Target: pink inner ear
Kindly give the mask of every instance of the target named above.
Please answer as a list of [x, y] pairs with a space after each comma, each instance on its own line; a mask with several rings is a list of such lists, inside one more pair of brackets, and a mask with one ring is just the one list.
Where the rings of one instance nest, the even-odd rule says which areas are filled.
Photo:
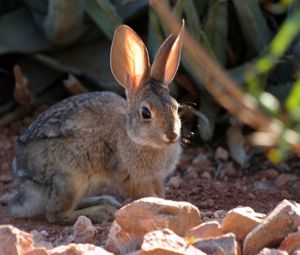
[[111, 56], [111, 68], [112, 72], [121, 85], [122, 85], [127, 89], [135, 89], [144, 84], [149, 77], [149, 71], [150, 69], [148, 53], [142, 41], [136, 33], [132, 29], [125, 25], [122, 25], [116, 29], [115, 35], [112, 43]]
[[138, 40], [129, 33], [126, 37], [127, 64], [128, 71], [130, 75], [131, 83], [134, 88], [138, 87], [141, 84], [146, 72], [149, 67], [146, 49], [142, 43], [142, 46], [140, 40]]

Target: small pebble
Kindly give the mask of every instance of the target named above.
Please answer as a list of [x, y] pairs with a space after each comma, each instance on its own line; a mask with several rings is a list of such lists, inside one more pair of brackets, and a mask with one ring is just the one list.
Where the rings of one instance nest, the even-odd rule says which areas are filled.
[[229, 156], [229, 154], [227, 150], [222, 147], [218, 147], [215, 154], [216, 158], [223, 160], [226, 160], [224, 161], [228, 160]]
[[88, 217], [84, 216], [79, 216], [73, 226], [73, 233], [76, 242], [80, 242], [85, 243], [92, 242], [95, 234], [96, 233], [96, 229], [93, 225], [91, 221]]
[[177, 189], [181, 187], [182, 179], [178, 176], [174, 176], [169, 179], [169, 184], [172, 188]]
[[227, 215], [227, 211], [223, 210], [218, 210], [214, 212], [213, 215], [215, 218], [223, 218]]

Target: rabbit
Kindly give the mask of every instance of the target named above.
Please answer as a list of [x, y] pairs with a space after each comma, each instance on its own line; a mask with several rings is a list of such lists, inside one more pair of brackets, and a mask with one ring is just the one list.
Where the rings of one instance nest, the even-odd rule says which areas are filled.
[[122, 194], [134, 199], [151, 196], [158, 197], [165, 197], [164, 181], [167, 176], [174, 171], [181, 155], [181, 123], [178, 111], [179, 104], [169, 93], [169, 86], [175, 75], [179, 65], [183, 40], [184, 23], [178, 35], [171, 34], [161, 46], [156, 54], [152, 66], [150, 66], [147, 49], [140, 38], [130, 27], [123, 25], [116, 28], [111, 47], [110, 62], [111, 70], [118, 83], [125, 88], [126, 99], [112, 92], [90, 92], [68, 98], [54, 105], [36, 118], [28, 128], [24, 130], [18, 138], [15, 156], [13, 160], [14, 181], [16, 189], [9, 202], [10, 212], [16, 217], [30, 217], [43, 216], [51, 223], [69, 224], [75, 221], [79, 215], [85, 215], [95, 222], [112, 218], [115, 211], [123, 205], [110, 196], [94, 196], [98, 188], [105, 184], [110, 184], [118, 188]]

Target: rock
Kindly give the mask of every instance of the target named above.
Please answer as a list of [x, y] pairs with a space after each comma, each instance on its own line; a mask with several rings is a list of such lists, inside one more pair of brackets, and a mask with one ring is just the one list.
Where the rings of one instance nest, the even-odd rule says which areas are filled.
[[40, 247], [38, 248], [34, 248], [25, 254], [23, 255], [51, 255], [51, 252], [45, 248], [43, 246], [42, 248]]
[[193, 180], [198, 178], [198, 170], [192, 166], [190, 166], [186, 169], [185, 174], [185, 176], [189, 179], [193, 179]]
[[36, 230], [32, 230], [30, 233], [32, 236], [33, 241], [34, 239], [34, 246], [37, 247], [44, 247], [48, 249], [52, 249], [53, 248], [53, 244], [50, 242], [46, 241], [44, 236], [40, 232]]
[[182, 179], [178, 176], [174, 176], [169, 179], [169, 184], [172, 188], [176, 189], [180, 188], [180, 187], [182, 183]]
[[287, 200], [283, 200], [280, 204], [278, 204], [274, 210], [259, 224], [247, 235], [243, 243], [243, 255], [253, 255], [258, 253], [262, 248], [272, 246], [279, 245], [282, 240], [286, 236], [290, 233], [295, 231], [300, 224], [300, 208], [299, 204], [293, 203]]
[[32, 238], [30, 234], [22, 231], [10, 225], [1, 225], [0, 228], [0, 254], [7, 255], [15, 255], [24, 254], [28, 252], [34, 248], [33, 242]]
[[278, 176], [279, 174], [277, 170], [270, 168], [272, 169], [267, 169], [261, 172], [261, 176], [266, 179], [273, 180], [275, 180]]
[[207, 171], [205, 171], [200, 175], [201, 179], [210, 180], [214, 179], [213, 178], [211, 173]]
[[222, 160], [227, 161], [229, 157], [229, 152], [225, 149], [222, 147], [218, 147], [216, 151], [215, 156], [217, 159], [221, 159]]
[[[65, 246], [60, 246], [55, 248], [50, 251], [49, 255], [101, 255], [114, 255], [100, 247], [96, 247], [95, 245], [89, 244], [70, 244]], [[34, 254], [29, 254], [32, 255]]]
[[287, 251], [290, 254], [294, 253], [295, 251], [300, 250], [300, 230], [299, 228], [298, 232], [292, 233], [285, 237], [285, 238], [280, 245], [279, 249]]
[[223, 218], [227, 215], [227, 211], [223, 210], [218, 210], [213, 213], [213, 217], [222, 219]]
[[127, 245], [135, 240], [141, 240], [146, 233], [157, 230], [168, 228], [175, 232], [177, 235], [182, 236], [191, 228], [198, 225], [202, 222], [199, 210], [191, 204], [186, 202], [176, 202], [159, 198], [149, 197], [147, 198], [143, 198], [126, 205], [117, 211], [115, 215], [115, 219], [110, 230], [106, 245], [106, 249], [112, 252], [116, 253], [123, 249]]
[[221, 255], [239, 255], [240, 253], [240, 249], [238, 244], [235, 239], [235, 235], [231, 233], [229, 233], [218, 237], [199, 240], [196, 241], [193, 245], [200, 250], [208, 254]]
[[200, 153], [193, 159], [192, 164], [192, 166], [198, 170], [206, 169], [210, 167], [210, 161], [208, 160], [206, 155], [202, 153]]
[[297, 180], [297, 176], [295, 175], [290, 174], [286, 174], [282, 173], [284, 174], [280, 174], [275, 181], [275, 184], [276, 188], [280, 189], [281, 190], [288, 189], [289, 185], [290, 182], [293, 181]]
[[289, 189], [289, 193], [294, 195], [294, 199], [299, 202], [300, 202], [300, 180], [299, 180], [294, 183], [293, 184]]
[[3, 173], [1, 174], [0, 175], [0, 182], [7, 183], [12, 181], [12, 175], [8, 173]]
[[215, 237], [223, 235], [223, 232], [220, 224], [216, 221], [207, 221], [209, 222], [205, 222], [197, 226], [190, 229], [185, 235], [187, 237], [195, 237], [196, 239], [200, 239]]
[[96, 229], [93, 225], [91, 221], [88, 217], [84, 216], [79, 216], [73, 226], [73, 230], [74, 240], [76, 242], [85, 243], [92, 242], [95, 234], [96, 233]]
[[264, 249], [260, 251], [257, 255], [288, 255], [288, 253], [284, 251], [276, 249], [274, 249], [264, 248]]
[[223, 220], [222, 225], [222, 229], [224, 233], [226, 233], [231, 232], [235, 234], [238, 241], [242, 241], [250, 231], [266, 217], [266, 214], [256, 213], [252, 208], [248, 207], [238, 207], [229, 211]]
[[183, 238], [177, 235], [172, 231], [168, 229], [159, 230], [150, 232], [145, 235], [141, 246], [141, 250], [136, 253], [138, 255], [158, 255], [156, 254], [163, 255], [204, 255], [204, 253], [198, 249], [191, 245]]

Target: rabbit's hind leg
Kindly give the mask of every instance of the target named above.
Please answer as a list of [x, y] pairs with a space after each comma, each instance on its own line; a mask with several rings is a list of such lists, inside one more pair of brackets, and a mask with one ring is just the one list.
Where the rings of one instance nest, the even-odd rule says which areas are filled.
[[109, 203], [103, 203], [105, 204], [101, 204], [88, 207], [76, 210], [73, 212], [73, 216], [76, 220], [79, 216], [83, 215], [87, 216], [92, 222], [96, 223], [100, 223], [104, 220], [110, 220], [114, 219], [114, 215], [118, 208], [114, 205]]
[[105, 204], [110, 204], [114, 206], [118, 209], [122, 207], [122, 204], [115, 199], [114, 197], [107, 195], [102, 195], [100, 196], [92, 196], [86, 197], [81, 200], [76, 208], [77, 209], [81, 209], [93, 206]]
[[122, 207], [122, 204], [115, 199], [114, 197], [107, 195], [104, 195], [100, 196], [94, 196], [86, 197], [81, 200], [73, 213], [73, 216], [76, 220], [80, 215], [84, 215], [86, 216], [94, 222], [97, 223], [103, 222], [101, 221], [105, 220], [110, 220], [114, 218], [114, 214], [116, 210]]
[[17, 188], [17, 192], [11, 196], [11, 198], [8, 204], [10, 212], [16, 217], [32, 217], [37, 215], [41, 215], [45, 213], [45, 206], [44, 202], [45, 200], [45, 196], [47, 193], [47, 189], [43, 186], [36, 183], [28, 179], [18, 183]]

